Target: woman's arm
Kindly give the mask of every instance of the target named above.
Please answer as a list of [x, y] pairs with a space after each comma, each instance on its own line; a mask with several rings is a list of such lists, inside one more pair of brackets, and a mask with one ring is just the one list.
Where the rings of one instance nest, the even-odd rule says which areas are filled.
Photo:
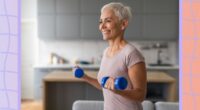
[[86, 74], [85, 73], [82, 79], [93, 86], [100, 90], [102, 90], [102, 88], [98, 81], [97, 80], [97, 79], [91, 77]]
[[145, 63], [143, 62], [139, 62], [141, 63], [138, 63], [134, 65], [128, 69], [128, 74], [131, 82], [133, 86], [133, 89], [131, 90], [115, 90], [114, 87], [114, 80], [113, 78], [109, 78], [107, 81], [108, 81], [108, 85], [106, 81], [106, 87], [105, 85], [106, 88], [111, 90], [116, 93], [125, 97], [132, 100], [140, 101], [140, 102], [144, 100], [146, 95], [146, 89], [147, 83], [146, 72]]

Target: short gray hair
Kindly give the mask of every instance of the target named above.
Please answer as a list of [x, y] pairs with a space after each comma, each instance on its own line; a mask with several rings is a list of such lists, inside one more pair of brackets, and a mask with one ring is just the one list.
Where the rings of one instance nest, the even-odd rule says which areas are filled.
[[116, 16], [119, 17], [119, 20], [130, 20], [132, 17], [131, 8], [128, 6], [126, 6], [119, 2], [113, 2], [109, 3], [105, 5], [101, 8], [101, 14], [104, 10], [104, 9], [108, 8], [113, 10]]

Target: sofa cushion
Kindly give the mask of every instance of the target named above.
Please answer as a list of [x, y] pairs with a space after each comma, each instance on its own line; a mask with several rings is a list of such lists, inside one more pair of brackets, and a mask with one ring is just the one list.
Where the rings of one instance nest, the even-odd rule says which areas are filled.
[[[91, 101], [87, 100], [78, 100], [74, 102], [73, 105], [72, 110], [103, 110], [103, 101], [99, 101], [89, 100]], [[143, 110], [154, 110], [154, 106], [152, 102], [150, 101], [145, 100], [145, 101], [142, 102]]]
[[98, 101], [90, 100], [92, 101], [86, 100], [78, 100], [74, 102], [73, 105], [72, 110], [103, 110], [103, 101]]
[[156, 110], [179, 110], [179, 106], [178, 102], [156, 102], [155, 105]]

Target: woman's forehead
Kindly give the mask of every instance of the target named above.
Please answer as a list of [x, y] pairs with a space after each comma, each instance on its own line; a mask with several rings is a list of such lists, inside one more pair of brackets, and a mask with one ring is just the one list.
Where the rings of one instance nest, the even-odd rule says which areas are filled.
[[112, 9], [104, 9], [101, 13], [100, 19], [107, 19], [105, 18], [109, 19], [107, 18], [113, 18], [117, 17]]

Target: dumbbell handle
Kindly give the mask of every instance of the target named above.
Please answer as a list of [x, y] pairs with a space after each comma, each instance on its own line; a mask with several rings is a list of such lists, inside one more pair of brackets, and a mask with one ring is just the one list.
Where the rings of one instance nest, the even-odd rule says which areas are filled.
[[74, 76], [78, 78], [80, 78], [84, 76], [84, 72], [83, 69], [79, 68], [76, 68], [74, 71]]
[[[126, 88], [128, 84], [127, 80], [123, 77], [119, 77], [117, 78], [116, 78], [114, 82], [114, 86], [116, 90], [122, 90], [126, 89]], [[104, 87], [106, 83], [106, 82], [109, 78], [108, 75], [107, 77], [103, 77], [101, 82], [101, 86]]]

